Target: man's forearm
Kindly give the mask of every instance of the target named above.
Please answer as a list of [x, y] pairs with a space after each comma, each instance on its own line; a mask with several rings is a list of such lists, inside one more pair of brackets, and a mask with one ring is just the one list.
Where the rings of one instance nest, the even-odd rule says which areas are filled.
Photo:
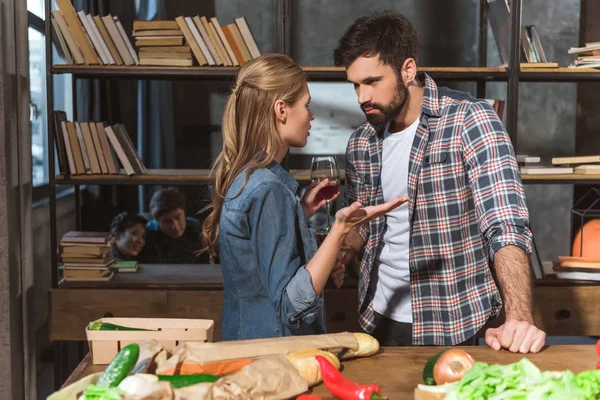
[[516, 246], [510, 245], [502, 248], [496, 252], [494, 259], [494, 266], [502, 295], [507, 318], [533, 323], [532, 312], [531, 281], [528, 256], [522, 249]]
[[356, 230], [353, 229], [347, 234], [341, 249], [343, 263], [346, 264], [353, 259], [359, 255], [364, 245], [362, 238]]

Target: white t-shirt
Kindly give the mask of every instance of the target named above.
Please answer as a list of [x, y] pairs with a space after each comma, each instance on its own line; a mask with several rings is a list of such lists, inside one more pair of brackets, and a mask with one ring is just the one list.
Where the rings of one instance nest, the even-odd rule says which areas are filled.
[[[410, 291], [409, 250], [410, 225], [409, 221], [408, 202], [400, 206], [386, 215], [386, 226], [381, 245], [379, 255], [374, 264], [377, 278], [374, 283], [375, 290], [374, 301], [374, 311], [398, 322], [412, 323], [412, 317]], [[405, 129], [399, 132], [390, 134], [386, 128], [383, 142], [381, 180], [384, 202], [408, 195], [408, 172], [410, 155], [413, 142], [419, 123], [419, 117], [415, 122]]]

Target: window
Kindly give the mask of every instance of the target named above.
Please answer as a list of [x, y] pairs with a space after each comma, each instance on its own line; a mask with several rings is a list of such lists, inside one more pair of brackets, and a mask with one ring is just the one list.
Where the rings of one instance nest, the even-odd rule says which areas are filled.
[[[47, 196], [47, 186], [49, 181], [48, 154], [49, 149], [55, 150], [54, 144], [48, 143], [46, 95], [46, 64], [45, 43], [46, 37], [44, 17], [45, 19], [44, 0], [27, 0], [28, 14], [29, 65], [30, 83], [30, 115], [32, 142], [31, 152], [32, 156], [32, 170], [33, 200], [38, 201]], [[54, 87], [54, 108], [66, 111], [68, 118], [72, 119], [72, 79], [70, 75], [55, 75], [53, 79]], [[55, 48], [53, 46], [53, 61], [60, 60]], [[57, 158], [55, 154], [55, 171], [58, 171]]]

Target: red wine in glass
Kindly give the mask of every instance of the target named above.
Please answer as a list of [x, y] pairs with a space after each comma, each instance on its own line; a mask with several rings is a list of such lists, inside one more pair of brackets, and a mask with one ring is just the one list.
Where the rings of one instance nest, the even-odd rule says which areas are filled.
[[[316, 197], [316, 201], [329, 200], [339, 192], [339, 181], [337, 180], [333, 180], [328, 182], [327, 186], [323, 187], [319, 192]], [[318, 184], [318, 180], [317, 180], [312, 183]]]
[[[312, 158], [311, 171], [311, 183], [319, 182], [325, 179], [330, 180], [327, 186], [320, 190], [315, 199], [320, 202], [324, 199], [329, 200], [339, 191], [339, 171], [337, 162], [334, 156], [317, 156]], [[331, 228], [330, 216], [330, 203], [328, 200], [327, 205], [327, 231]]]

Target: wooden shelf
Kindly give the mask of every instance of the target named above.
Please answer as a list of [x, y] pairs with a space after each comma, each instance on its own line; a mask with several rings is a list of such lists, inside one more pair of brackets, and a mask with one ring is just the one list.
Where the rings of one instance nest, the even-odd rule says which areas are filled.
[[523, 81], [554, 82], [567, 82], [590, 81], [600, 81], [600, 69], [582, 68], [528, 68], [526, 69], [521, 69], [519, 73], [519, 80]]
[[[176, 184], [181, 185], [200, 185], [209, 183], [211, 180], [209, 176], [210, 170], [204, 169], [193, 170], [177, 169], [150, 169], [146, 174], [142, 174], [129, 176], [125, 174], [101, 175], [78, 175], [70, 177], [65, 177], [57, 174], [55, 183], [61, 185], [160, 185]], [[521, 177], [525, 184], [600, 184], [600, 174], [522, 174]], [[302, 183], [306, 183], [310, 182], [310, 170], [306, 169], [293, 169], [289, 171], [295, 179]], [[345, 177], [345, 170], [340, 170], [340, 178], [343, 183]]]
[[[142, 66], [57, 65], [53, 65], [52, 72], [56, 74], [73, 74], [79, 77], [108, 77], [136, 79], [198, 79], [229, 80], [236, 76], [238, 67], [164, 67]], [[436, 79], [466, 80], [507, 81], [508, 75], [506, 68], [447, 67], [421, 67], [419, 71], [426, 72]], [[309, 79], [314, 79], [332, 81], [346, 81], [346, 74], [344, 68], [338, 67], [312, 67], [303, 67]]]

